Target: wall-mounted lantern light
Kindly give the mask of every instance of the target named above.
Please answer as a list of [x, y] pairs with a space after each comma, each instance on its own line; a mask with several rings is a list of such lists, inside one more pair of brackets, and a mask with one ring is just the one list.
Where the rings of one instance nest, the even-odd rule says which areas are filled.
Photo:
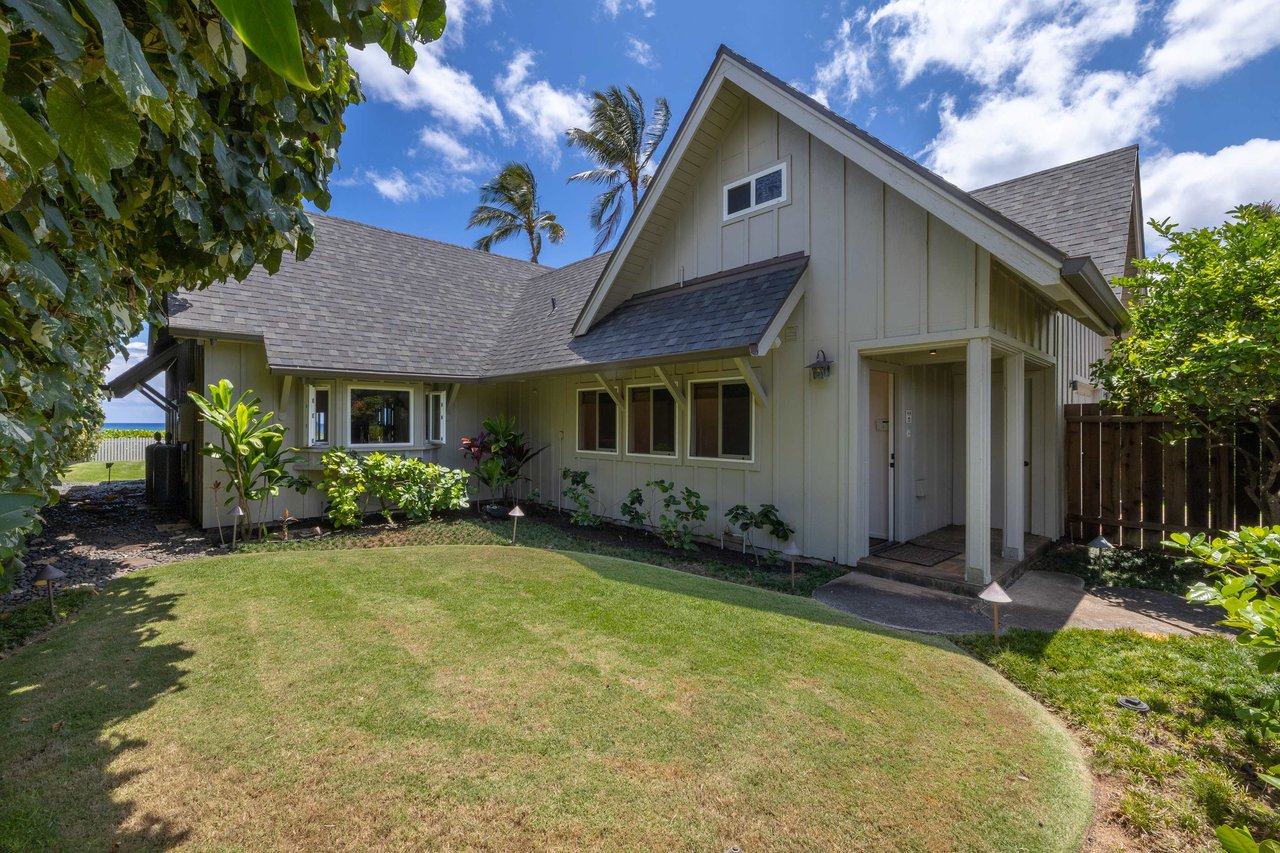
[[511, 545], [517, 545], [517, 530], [519, 518], [523, 517], [526, 515], [519, 506], [515, 504], [507, 515], [512, 518], [513, 526]]
[[833, 362], [827, 358], [824, 350], [819, 349], [815, 360], [806, 366], [806, 369], [810, 370], [812, 378], [816, 380], [826, 379], [830, 375]]

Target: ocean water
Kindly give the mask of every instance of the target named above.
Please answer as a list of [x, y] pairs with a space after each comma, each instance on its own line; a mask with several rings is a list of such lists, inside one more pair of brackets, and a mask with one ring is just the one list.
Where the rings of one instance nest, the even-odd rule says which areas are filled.
[[164, 431], [166, 426], [162, 423], [130, 422], [108, 422], [103, 424], [103, 429], [128, 429], [133, 430]]

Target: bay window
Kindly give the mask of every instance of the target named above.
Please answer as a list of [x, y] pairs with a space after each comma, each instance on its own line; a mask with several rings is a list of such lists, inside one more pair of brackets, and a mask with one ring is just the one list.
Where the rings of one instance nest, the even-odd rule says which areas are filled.
[[366, 387], [351, 387], [348, 392], [349, 414], [349, 445], [356, 446], [408, 445], [412, 443], [412, 391], [406, 388]]

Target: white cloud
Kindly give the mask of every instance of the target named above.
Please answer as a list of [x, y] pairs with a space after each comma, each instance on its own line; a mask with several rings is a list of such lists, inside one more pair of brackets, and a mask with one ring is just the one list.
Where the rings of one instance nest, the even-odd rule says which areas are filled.
[[[1184, 228], [1218, 225], [1227, 219], [1226, 212], [1242, 203], [1280, 200], [1280, 141], [1256, 138], [1244, 143], [1224, 148], [1214, 153], [1186, 152], [1153, 157], [1144, 164], [1143, 173], [1144, 213], [1148, 219], [1170, 219]], [[1154, 235], [1148, 230], [1148, 251], [1162, 247], [1154, 244]]]
[[647, 68], [657, 68], [658, 64], [653, 54], [652, 46], [647, 42], [629, 34], [626, 55], [641, 66]]
[[472, 21], [483, 24], [490, 21], [495, 0], [448, 0], [446, 12], [446, 23], [444, 39], [450, 43], [459, 44], [463, 43], [466, 26]]
[[[938, 97], [940, 131], [924, 149], [925, 163], [962, 187], [976, 187], [1144, 140], [1159, 126], [1162, 110], [1182, 86], [1209, 83], [1280, 44], [1280, 16], [1273, 13], [1274, 0], [1177, 0], [1159, 10], [1145, 0], [993, 0], [978, 5], [941, 0], [889, 0], [872, 12], [846, 19], [828, 48], [830, 56], [815, 67], [814, 80], [818, 98], [839, 94], [849, 103], [869, 90], [877, 63], [884, 62], [903, 86], [936, 69], [958, 74], [977, 91], [961, 101], [954, 93]], [[1102, 46], [1134, 35], [1144, 15], [1160, 14], [1161, 43], [1149, 47], [1138, 63], [1126, 68], [1088, 67]]]
[[815, 68], [813, 97], [825, 105], [830, 105], [831, 96], [838, 92], [845, 103], [850, 103], [873, 88], [873, 78], [870, 68], [872, 49], [869, 44], [854, 38], [854, 26], [861, 23], [866, 14], [862, 13], [857, 17], [842, 20], [835, 38], [826, 44], [831, 56]]
[[[162, 423], [165, 419], [162, 410], [137, 392], [122, 398], [103, 402], [106, 423]], [[127, 344], [127, 354], [116, 354], [106, 368], [105, 378], [109, 380], [117, 376], [146, 356], [147, 352], [147, 344], [143, 341], [132, 341]], [[159, 375], [149, 384], [162, 394], [165, 390], [164, 375]]]
[[529, 141], [551, 160], [554, 167], [559, 166], [560, 146], [568, 128], [588, 125], [590, 100], [586, 94], [572, 89], [558, 89], [545, 80], [530, 80], [534, 64], [534, 53], [528, 50], [520, 50], [510, 62], [505, 75], [497, 79], [496, 87], [503, 96], [506, 109], [526, 133]]
[[424, 127], [419, 133], [419, 142], [424, 146], [436, 152], [442, 157], [447, 168], [455, 172], [467, 173], [487, 170], [494, 167], [494, 163], [490, 158], [460, 142], [456, 137], [444, 130], [438, 128]]
[[474, 188], [475, 184], [470, 179], [460, 176], [442, 176], [423, 170], [415, 171], [407, 175], [398, 167], [386, 172], [370, 170], [365, 173], [365, 178], [381, 196], [397, 204], [438, 197], [452, 191], [464, 191]]
[[376, 47], [351, 52], [351, 63], [360, 75], [365, 92], [373, 99], [393, 103], [404, 109], [426, 109], [438, 118], [467, 133], [490, 129], [502, 129], [505, 125], [503, 116], [493, 97], [483, 92], [474, 82], [470, 74], [444, 63], [442, 43], [416, 46], [418, 57], [413, 70], [408, 74], [393, 66], [385, 53]]
[[655, 0], [601, 0], [601, 8], [611, 17], [616, 17], [624, 11], [634, 10], [647, 17], [653, 17], [656, 11], [655, 6]]

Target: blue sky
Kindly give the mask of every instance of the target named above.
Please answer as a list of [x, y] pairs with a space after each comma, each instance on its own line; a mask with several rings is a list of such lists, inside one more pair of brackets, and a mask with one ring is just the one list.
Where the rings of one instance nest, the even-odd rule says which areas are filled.
[[[1141, 145], [1145, 214], [1190, 225], [1212, 224], [1237, 202], [1280, 197], [1280, 18], [1272, 0], [984, 0], [891, 0], [881, 3], [760, 2], [694, 3], [669, 0], [584, 0], [547, 3], [450, 0], [445, 38], [420, 50], [418, 66], [410, 76], [392, 68], [376, 47], [353, 57], [369, 101], [349, 111], [330, 213], [436, 239], [469, 245], [477, 235], [464, 227], [480, 184], [509, 159], [528, 161], [539, 179], [544, 208], [555, 212], [568, 233], [563, 245], [544, 247], [541, 262], [555, 266], [589, 255], [594, 241], [586, 217], [594, 189], [564, 180], [589, 164], [561, 141], [565, 128], [584, 125], [588, 94], [612, 84], [632, 85], [650, 102], [662, 95], [670, 101], [674, 133], [721, 41], [967, 189], [1137, 142]], [[108, 421], [154, 419], [155, 408], [131, 398], [107, 404]], [[526, 247], [513, 241], [498, 250], [519, 256]]]

